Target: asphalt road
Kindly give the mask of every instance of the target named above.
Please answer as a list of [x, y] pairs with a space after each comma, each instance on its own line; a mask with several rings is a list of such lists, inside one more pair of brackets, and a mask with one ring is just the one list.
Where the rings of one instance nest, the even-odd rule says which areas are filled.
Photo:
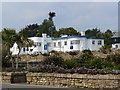
[[[108, 90], [106, 89], [95, 89], [81, 88], [70, 88], [56, 87], [48, 86], [34, 85], [29, 85], [25, 83], [19, 84], [9, 84], [6, 83], [2, 84], [2, 89], [0, 90]], [[107, 89], [110, 90], [114, 90], [114, 89]], [[118, 90], [116, 88], [115, 90]]]

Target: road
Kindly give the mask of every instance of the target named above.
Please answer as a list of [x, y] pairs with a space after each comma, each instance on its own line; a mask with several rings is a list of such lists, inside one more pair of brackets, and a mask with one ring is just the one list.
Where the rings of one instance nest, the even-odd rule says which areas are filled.
[[[63, 88], [63, 87], [41, 86], [41, 85], [29, 85], [25, 83], [22, 83], [22, 84], [8, 84], [8, 83], [4, 83], [4, 84], [2, 84], [2, 89], [1, 90], [99, 90], [99, 89], [88, 89], [88, 88]], [[107, 90], [107, 89], [100, 89], [100, 90]], [[114, 90], [114, 89], [111, 89], [111, 90]], [[109, 88], [108, 90], [110, 90]], [[116, 90], [116, 89], [115, 89]]]

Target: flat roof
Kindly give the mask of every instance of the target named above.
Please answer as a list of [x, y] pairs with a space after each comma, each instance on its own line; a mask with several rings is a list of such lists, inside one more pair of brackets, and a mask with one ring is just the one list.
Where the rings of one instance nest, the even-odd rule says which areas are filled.
[[70, 36], [66, 37], [54, 38], [51, 40], [57, 40], [69, 38], [80, 38], [93, 39], [103, 39], [104, 41], [104, 38], [93, 38], [85, 36]]

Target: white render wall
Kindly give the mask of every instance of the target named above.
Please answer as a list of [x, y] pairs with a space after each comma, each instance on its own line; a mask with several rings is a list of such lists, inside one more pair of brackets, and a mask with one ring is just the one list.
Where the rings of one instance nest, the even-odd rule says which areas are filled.
[[[83, 37], [79, 36], [76, 36], [70, 37], [66, 35], [65, 35], [60, 38], [55, 38], [47, 37], [47, 35], [45, 34], [43, 34], [42, 37], [32, 37], [28, 39], [34, 40], [32, 41], [35, 43], [41, 43], [40, 47], [39, 45], [37, 46], [28, 47], [29, 50], [28, 52], [27, 49], [27, 47], [25, 47], [22, 48], [20, 55], [21, 54], [32, 54], [43, 53], [47, 53], [53, 50], [58, 51], [64, 52], [75, 51], [82, 51], [88, 49], [92, 51], [97, 50], [99, 50], [103, 45], [104, 47], [104, 39], [100, 39], [96, 38], [98, 39], [92, 38], [88, 38], [84, 36]], [[78, 44], [71, 44], [71, 41], [76, 41], [74, 40], [78, 40], [81, 42]], [[45, 50], [44, 46], [49, 43], [52, 45], [48, 46], [47, 45], [47, 50]], [[101, 41], [101, 45], [98, 45], [98, 41]], [[61, 42], [61, 45], [59, 46], [58, 47], [58, 42]], [[67, 45], [64, 45], [64, 42], [67, 41]], [[95, 44], [92, 44], [92, 41], [95, 41]], [[70, 49], [71, 46], [73, 46], [73, 49]], [[26, 51], [23, 51], [23, 49], [24, 48], [26, 49]], [[31, 53], [30, 49], [34, 49], [33, 50]], [[54, 43], [56, 43], [56, 47], [55, 48]]]
[[[19, 54], [33, 54], [42, 53], [46, 53], [50, 52], [53, 48], [52, 38], [51, 37], [47, 37], [47, 35], [46, 34], [42, 34], [42, 37], [31, 37], [27, 39], [33, 40], [33, 41], [35, 45], [36, 46], [28, 47], [29, 51], [27, 51], [27, 47], [23, 47], [21, 50], [21, 53]], [[47, 49], [45, 49], [45, 45], [47, 45]], [[25, 48], [25, 51], [22, 50]], [[33, 49], [31, 52], [30, 49]], [[48, 45], [49, 42], [49, 47]]]
[[[81, 38], [64, 38], [66, 39], [53, 40], [53, 43], [56, 43], [56, 47], [52, 48], [54, 49], [52, 50], [65, 52], [70, 51], [82, 51], [88, 49], [92, 51], [95, 50], [99, 50], [103, 45], [104, 47], [104, 40], [103, 39], [93, 39]], [[72, 41], [74, 40], [80, 40], [80, 44], [74, 44], [72, 45], [71, 42]], [[67, 41], [67, 45], [64, 45], [64, 41]], [[98, 45], [98, 41], [101, 41], [101, 45]], [[58, 46], [58, 42], [61, 42], [61, 46]], [[95, 42], [95, 43], [93, 46], [92, 41], [94, 40]], [[73, 49], [70, 49], [70, 45], [71, 46], [73, 46]]]
[[[120, 49], [120, 43], [114, 43], [116, 44], [112, 44], [112, 49]], [[115, 47], [118, 46], [118, 48]]]

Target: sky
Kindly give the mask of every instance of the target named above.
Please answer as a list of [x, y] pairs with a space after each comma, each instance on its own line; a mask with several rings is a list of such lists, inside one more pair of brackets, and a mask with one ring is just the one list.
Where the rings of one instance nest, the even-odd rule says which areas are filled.
[[58, 31], [61, 28], [73, 27], [74, 28], [78, 31], [84, 31], [88, 29], [97, 28], [95, 27], [100, 28], [100, 30], [104, 32], [105, 30], [110, 29], [114, 31], [117, 31], [118, 29], [118, 3], [116, 2], [2, 2], [2, 28], [12, 28], [18, 31], [19, 31], [26, 26], [30, 24], [34, 24], [36, 23], [40, 24], [42, 23], [44, 19], [48, 19], [48, 14], [50, 11], [56, 13], [56, 17], [54, 17], [54, 23]]

